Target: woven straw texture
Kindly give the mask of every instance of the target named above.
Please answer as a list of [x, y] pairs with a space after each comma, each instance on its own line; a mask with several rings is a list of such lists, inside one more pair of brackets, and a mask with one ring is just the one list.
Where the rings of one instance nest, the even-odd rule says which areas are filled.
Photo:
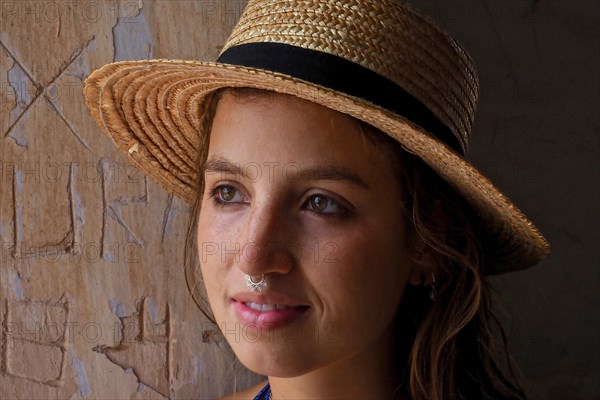
[[[84, 95], [86, 103], [97, 123], [131, 159], [134, 163], [163, 188], [189, 202], [194, 200], [198, 191], [202, 130], [200, 124], [207, 95], [220, 87], [255, 87], [293, 95], [321, 104], [367, 122], [398, 140], [406, 150], [420, 157], [462, 194], [480, 216], [485, 272], [491, 274], [526, 268], [539, 262], [549, 251], [549, 245], [532, 223], [488, 180], [448, 146], [401, 116], [361, 99], [279, 73], [219, 63], [176, 60], [122, 61], [107, 65], [92, 73], [85, 82]], [[475, 114], [478, 92], [476, 70], [466, 52], [447, 34], [429, 20], [394, 1], [370, 0], [326, 1], [254, 0], [249, 3], [223, 49], [246, 43], [269, 42], [283, 43], [336, 55], [361, 65], [395, 82], [430, 109], [452, 132], [466, 151]]]
[[443, 122], [450, 127], [465, 150], [473, 122], [479, 89], [474, 65], [464, 50], [447, 34], [435, 25], [409, 8], [392, 1], [262, 1], [249, 3], [245, 12], [252, 18], [241, 18], [223, 49], [222, 53], [231, 47], [245, 43], [272, 42], [286, 43], [343, 57], [376, 72], [398, 84], [422, 102]]

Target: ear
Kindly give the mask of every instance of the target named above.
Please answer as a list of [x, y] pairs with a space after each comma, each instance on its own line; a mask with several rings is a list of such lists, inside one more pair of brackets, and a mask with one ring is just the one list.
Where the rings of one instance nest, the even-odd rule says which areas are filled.
[[437, 275], [436, 269], [431, 262], [427, 265], [421, 264], [415, 264], [411, 272], [409, 281], [411, 285], [418, 286], [429, 286], [433, 282], [435, 274]]
[[411, 247], [412, 251], [411, 260], [413, 264], [409, 280], [410, 284], [417, 286], [428, 286], [434, 281], [434, 275], [437, 275], [438, 269], [434, 258], [432, 254], [433, 251], [431, 247], [424, 242], [421, 238], [417, 238]]
[[[431, 285], [438, 275], [440, 271], [440, 260], [433, 248], [418, 234], [417, 229], [413, 228], [409, 246], [412, 254], [411, 258], [413, 265], [410, 277], [410, 284], [417, 286], [427, 286]], [[442, 232], [447, 225], [448, 217], [444, 211], [441, 200], [436, 198], [431, 206], [427, 210], [429, 214], [428, 221], [435, 221]]]

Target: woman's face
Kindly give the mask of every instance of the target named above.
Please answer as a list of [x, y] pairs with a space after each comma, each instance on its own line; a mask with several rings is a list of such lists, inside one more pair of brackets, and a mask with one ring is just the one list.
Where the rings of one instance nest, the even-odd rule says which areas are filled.
[[[292, 96], [277, 94], [240, 99], [226, 93], [218, 105], [212, 128], [205, 179], [206, 183], [198, 227], [200, 261], [208, 296], [216, 321], [240, 361], [250, 369], [264, 375], [284, 377], [297, 376], [327, 365], [377, 351], [390, 351], [392, 320], [400, 303], [405, 285], [415, 275], [407, 249], [407, 225], [402, 209], [402, 192], [392, 170], [390, 156], [361, 134], [359, 122], [346, 115]], [[294, 306], [285, 310], [253, 311], [246, 302]], [[268, 285], [263, 291], [252, 291], [246, 284], [246, 273], [258, 281], [265, 275]]]

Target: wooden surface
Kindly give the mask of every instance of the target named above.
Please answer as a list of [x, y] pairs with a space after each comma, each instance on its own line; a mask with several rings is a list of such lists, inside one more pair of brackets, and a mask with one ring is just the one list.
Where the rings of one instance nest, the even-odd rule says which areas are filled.
[[0, 39], [0, 73], [2, 88], [0, 108], [0, 160], [0, 237], [3, 246], [0, 273], [0, 321], [1, 327], [0, 398], [120, 399], [211, 398], [233, 392], [235, 380], [240, 388], [256, 381], [257, 377], [241, 368], [231, 368], [233, 358], [226, 345], [203, 341], [203, 331], [211, 328], [188, 296], [182, 269], [183, 247], [189, 210], [136, 171], [92, 121], [82, 99], [82, 80], [93, 70], [109, 62], [126, 59], [169, 58], [213, 60], [245, 5], [243, 1], [111, 2], [85, 1], [15, 1], [2, 3]]

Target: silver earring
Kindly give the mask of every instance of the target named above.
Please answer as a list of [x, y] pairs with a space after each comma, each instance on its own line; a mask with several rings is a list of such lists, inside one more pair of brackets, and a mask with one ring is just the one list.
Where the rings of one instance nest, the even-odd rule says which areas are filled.
[[435, 291], [437, 286], [437, 282], [436, 282], [434, 273], [433, 272], [431, 273], [432, 277], [432, 281], [430, 286], [431, 286], [430, 294], [429, 296], [432, 301], [435, 301], [436, 299]]
[[251, 276], [246, 274], [245, 277], [246, 282], [246, 286], [250, 287], [251, 291], [257, 291], [261, 292], [262, 291], [264, 287], [268, 286], [265, 275], [263, 273], [261, 276], [261, 280], [257, 282], [254, 282]]

